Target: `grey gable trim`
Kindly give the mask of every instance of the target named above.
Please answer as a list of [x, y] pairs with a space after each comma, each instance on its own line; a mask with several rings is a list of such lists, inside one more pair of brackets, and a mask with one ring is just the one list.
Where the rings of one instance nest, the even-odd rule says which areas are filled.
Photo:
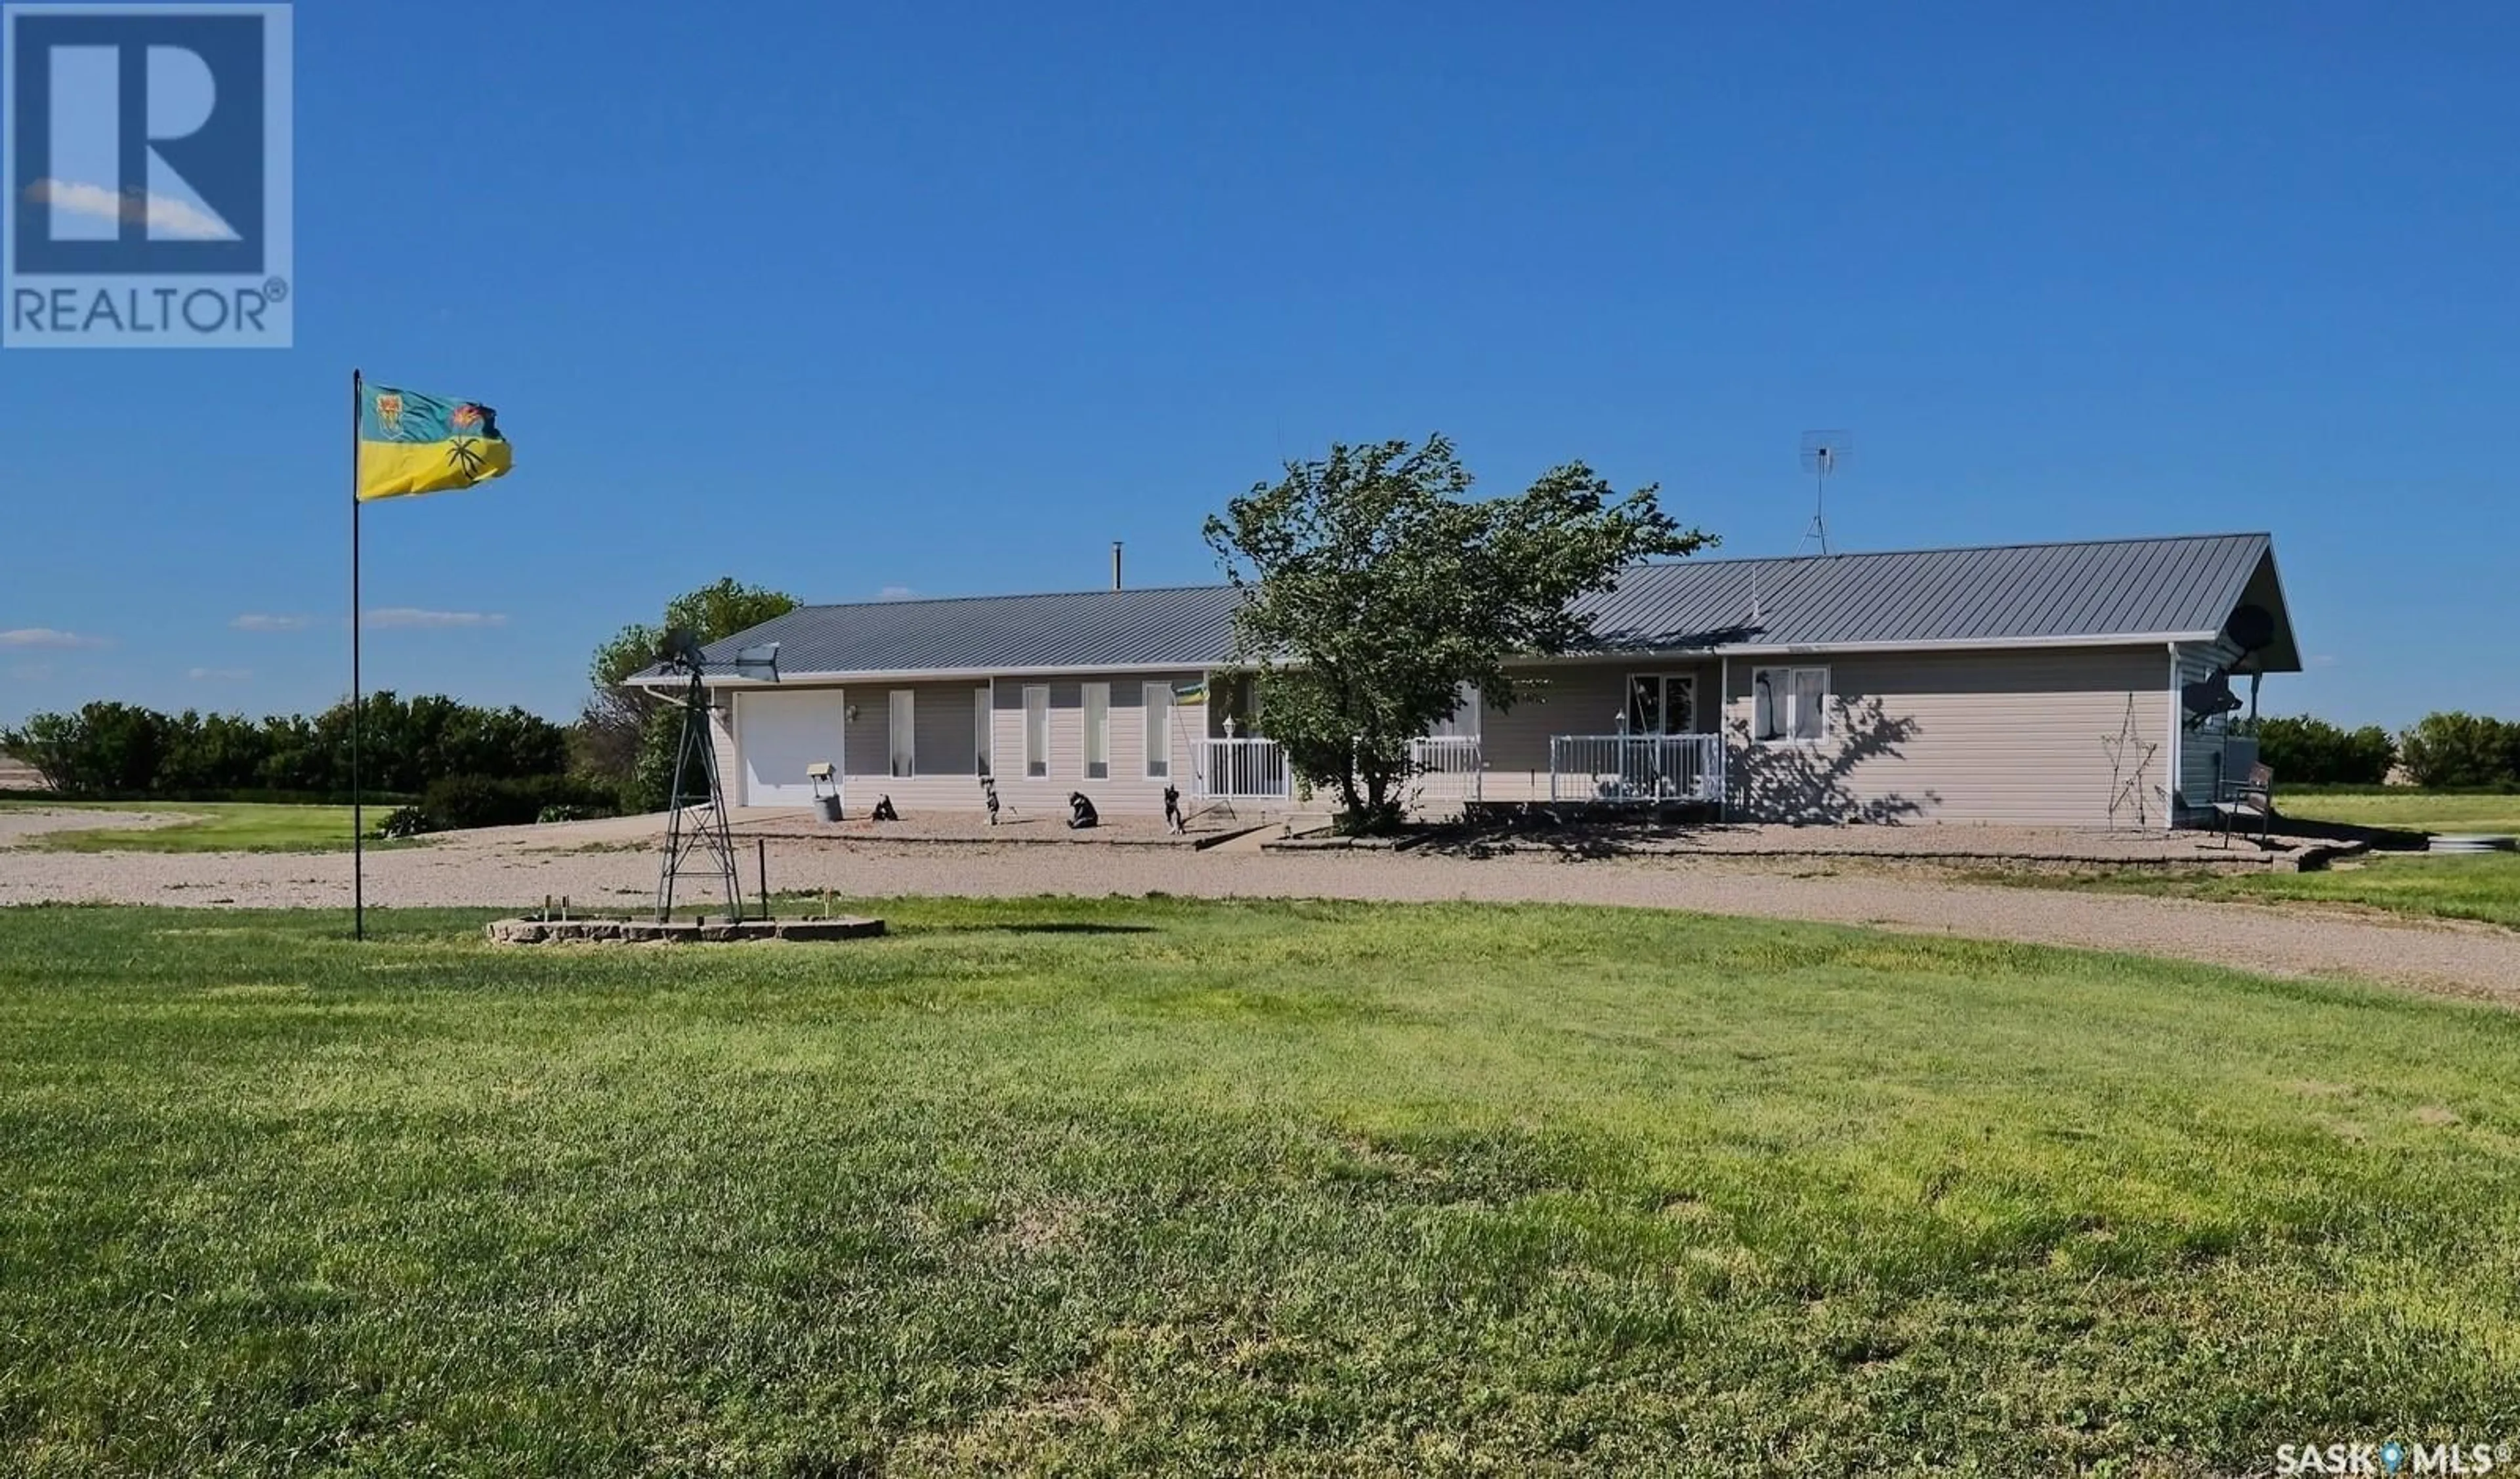
[[[2300, 662], [2267, 533], [2230, 534], [1742, 560], [1690, 560], [1631, 567], [1611, 590], [1579, 602], [1600, 638], [1597, 652], [1699, 651], [1708, 654], [2122, 645], [2213, 640], [2246, 595], [2272, 604], [2279, 640], [2263, 657], [2267, 671], [2299, 671]], [[1233, 660], [1233, 619], [1242, 596], [1230, 585], [806, 606], [709, 648], [711, 660], [728, 661], [737, 648], [778, 641], [783, 679], [828, 682], [1215, 668]]]

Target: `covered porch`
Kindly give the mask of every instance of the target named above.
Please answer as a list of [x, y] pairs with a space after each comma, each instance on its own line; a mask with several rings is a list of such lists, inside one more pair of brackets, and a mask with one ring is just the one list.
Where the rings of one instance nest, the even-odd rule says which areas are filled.
[[[1413, 776], [1405, 792], [1415, 810], [1443, 810], [1476, 802], [1589, 804], [1724, 803], [1728, 792], [1729, 767], [1722, 730], [1719, 665], [1705, 661], [1639, 658], [1557, 663], [1532, 673], [1520, 699], [1510, 711], [1500, 710], [1466, 687], [1456, 714], [1412, 745]], [[1219, 694], [1193, 769], [1194, 794], [1204, 798], [1283, 800], [1293, 794], [1292, 773], [1276, 741], [1250, 734], [1240, 716], [1250, 713], [1246, 694]]]

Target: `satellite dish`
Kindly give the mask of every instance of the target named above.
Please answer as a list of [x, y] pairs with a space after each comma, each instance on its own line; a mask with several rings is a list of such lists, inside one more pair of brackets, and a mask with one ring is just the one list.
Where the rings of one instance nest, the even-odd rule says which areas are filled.
[[2243, 703], [2232, 691], [2228, 671], [2218, 671], [2204, 679], [2183, 685], [2182, 689], [2182, 703], [2188, 714], [2197, 722], [2236, 711]]
[[2275, 636], [2274, 616], [2265, 607], [2253, 604], [2239, 605], [2232, 613], [2226, 627], [2226, 636], [2245, 652], [2254, 653], [2272, 645]]

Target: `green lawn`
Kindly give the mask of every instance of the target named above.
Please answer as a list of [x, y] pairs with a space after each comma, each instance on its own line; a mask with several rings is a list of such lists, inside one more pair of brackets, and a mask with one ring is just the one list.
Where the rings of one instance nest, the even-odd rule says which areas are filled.
[[2277, 788], [2277, 809], [2284, 815], [2312, 820], [2422, 831], [2520, 833], [2520, 794], [2446, 794], [2401, 789], [2378, 793], [2286, 793]]
[[2505, 854], [2468, 857], [2376, 854], [2360, 864], [2312, 873], [2228, 875], [2136, 870], [2094, 874], [2004, 874], [1998, 880], [2032, 887], [2061, 887], [2243, 902], [2303, 901], [2362, 906], [2400, 914], [2475, 920], [2520, 929], [2520, 855]]
[[[351, 847], [352, 808], [341, 806], [215, 802], [72, 802], [10, 799], [0, 805], [48, 810], [66, 809], [178, 814], [197, 819], [159, 829], [69, 830], [42, 833], [28, 845], [53, 850], [84, 852], [347, 851]], [[391, 807], [371, 806], [366, 821], [371, 830], [382, 822]]]
[[2520, 1430], [2520, 1014], [2461, 1004], [2074, 953], [1644, 912], [1143, 901], [888, 902], [894, 936], [849, 946], [490, 951], [467, 915], [377, 915], [382, 940], [351, 946], [338, 916], [89, 909], [0, 913], [0, 1470], [30, 1474], [1190, 1473], [2264, 1473], [2278, 1443]]

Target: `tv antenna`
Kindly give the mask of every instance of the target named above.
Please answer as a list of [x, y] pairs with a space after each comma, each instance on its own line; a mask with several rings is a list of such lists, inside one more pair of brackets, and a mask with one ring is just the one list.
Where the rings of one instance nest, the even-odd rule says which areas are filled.
[[1822, 556], [1830, 554], [1824, 515], [1825, 490], [1829, 479], [1841, 467], [1851, 446], [1850, 434], [1843, 430], [1810, 430], [1802, 434], [1799, 460], [1801, 469], [1815, 477], [1815, 511], [1802, 542], [1806, 544], [1816, 541]]
[[678, 627], [661, 638], [654, 657], [667, 673], [687, 678], [681, 702], [683, 716], [669, 797], [669, 820], [657, 892], [658, 921], [670, 919], [678, 879], [702, 878], [714, 881], [726, 898], [730, 921], [741, 921], [744, 916], [726, 802], [710, 731], [712, 703], [706, 683], [710, 673], [778, 683], [778, 642], [740, 649], [729, 662], [710, 663], [697, 635]]

